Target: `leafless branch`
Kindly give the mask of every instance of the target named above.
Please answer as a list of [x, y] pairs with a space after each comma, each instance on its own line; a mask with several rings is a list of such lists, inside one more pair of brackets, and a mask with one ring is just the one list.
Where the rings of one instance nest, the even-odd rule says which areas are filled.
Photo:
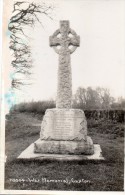
[[[31, 69], [33, 62], [31, 55], [31, 49], [29, 45], [30, 37], [26, 35], [25, 27], [34, 27], [36, 22], [40, 23], [42, 26], [42, 23], [39, 18], [39, 14], [42, 14], [52, 19], [51, 16], [51, 12], [53, 9], [53, 7], [51, 6], [46, 5], [45, 3], [39, 4], [37, 4], [33, 2], [24, 1], [18, 2], [18, 1], [14, 3], [13, 7], [12, 16], [8, 25], [8, 29], [11, 33], [10, 38], [10, 43], [9, 48], [13, 51], [12, 55], [13, 59], [11, 63], [12, 67], [14, 67], [15, 71], [14, 75], [18, 74], [29, 75], [31, 74]], [[12, 82], [12, 88], [13, 88], [17, 89], [19, 86], [24, 84], [23, 81], [18, 80], [20, 79], [13, 79]]]

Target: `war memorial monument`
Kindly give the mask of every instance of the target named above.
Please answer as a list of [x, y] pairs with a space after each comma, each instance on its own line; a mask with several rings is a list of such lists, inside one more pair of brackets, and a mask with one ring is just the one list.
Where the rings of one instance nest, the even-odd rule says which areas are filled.
[[18, 158], [29, 159], [33, 159], [37, 158], [42, 159], [58, 159], [62, 160], [87, 159], [95, 159], [100, 160], [104, 159], [101, 154], [101, 149], [99, 144], [93, 144], [92, 138], [87, 135], [87, 123], [85, 115], [83, 110], [79, 109], [72, 109], [72, 82], [71, 63], [70, 61], [71, 55], [80, 45], [80, 38], [75, 31], [70, 28], [69, 21], [65, 20], [60, 21], [60, 28], [54, 32], [52, 36], [50, 36], [50, 46], [54, 48], [55, 52], [59, 55], [58, 76], [58, 84], [57, 89], [56, 108], [51, 109], [47, 109], [43, 118], [41, 126], [40, 137], [36, 142], [31, 144], [27, 149], [22, 152]]

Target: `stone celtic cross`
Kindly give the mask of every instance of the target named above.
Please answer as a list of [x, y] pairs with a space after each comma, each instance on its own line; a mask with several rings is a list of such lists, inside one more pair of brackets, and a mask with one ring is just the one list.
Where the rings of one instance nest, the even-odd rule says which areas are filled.
[[80, 42], [80, 37], [78, 36], [77, 35], [74, 30], [70, 29], [69, 25], [69, 21], [63, 20], [65, 21], [60, 21], [60, 29], [56, 30], [52, 36], [50, 36], [50, 46], [53, 47], [57, 54], [59, 54], [59, 58], [58, 77], [57, 98], [56, 103], [56, 107], [59, 108], [71, 108], [72, 94], [72, 78], [71, 73], [70, 56], [76, 49], [79, 46]]

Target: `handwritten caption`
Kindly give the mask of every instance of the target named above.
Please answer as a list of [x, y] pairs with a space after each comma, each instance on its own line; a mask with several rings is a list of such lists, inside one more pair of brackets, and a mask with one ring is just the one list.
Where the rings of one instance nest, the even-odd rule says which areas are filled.
[[17, 182], [23, 183], [27, 182], [34, 183], [63, 183], [70, 184], [72, 183], [77, 184], [84, 183], [88, 184], [86, 183], [91, 183], [90, 180], [80, 179], [73, 179], [75, 178], [67, 179], [69, 178], [63, 179], [53, 179], [43, 178], [39, 179], [31, 178], [24, 179], [20, 178], [19, 179], [15, 178], [10, 178], [9, 181], [12, 182], [17, 183], [15, 182], [19, 183]]

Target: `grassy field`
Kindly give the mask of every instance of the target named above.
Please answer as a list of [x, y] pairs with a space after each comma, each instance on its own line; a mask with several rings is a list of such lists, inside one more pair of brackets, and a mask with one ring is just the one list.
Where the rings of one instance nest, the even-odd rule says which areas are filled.
[[124, 140], [123, 135], [124, 127], [122, 123], [114, 123], [111, 121], [96, 121], [88, 120], [88, 133], [92, 138], [94, 142], [100, 144], [102, 149], [102, 153], [106, 160], [104, 161], [71, 161], [73, 162], [63, 161], [60, 162], [56, 161], [44, 161], [34, 160], [25, 161], [16, 159], [23, 150], [27, 147], [33, 142], [39, 138], [40, 127], [42, 119], [42, 115], [36, 115], [25, 113], [12, 113], [8, 118], [6, 122], [6, 149], [7, 161], [5, 167], [5, 189], [18, 190], [62, 190], [85, 191], [123, 191], [124, 175]]

